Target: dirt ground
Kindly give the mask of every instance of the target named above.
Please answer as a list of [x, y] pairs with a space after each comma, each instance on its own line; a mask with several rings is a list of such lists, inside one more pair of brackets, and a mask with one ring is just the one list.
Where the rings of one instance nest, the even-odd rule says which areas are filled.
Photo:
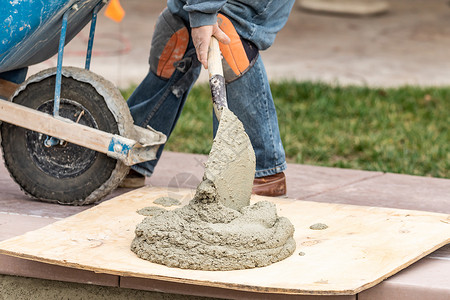
[[[323, 81], [332, 83], [377, 86], [396, 86], [410, 84], [426, 86], [450, 84], [450, 8], [448, 0], [390, 0], [390, 12], [382, 15], [369, 17], [357, 17], [320, 14], [315, 14], [304, 11], [296, 4], [285, 27], [279, 34], [273, 46], [262, 53], [270, 79], [274, 80], [289, 79]], [[117, 24], [102, 15], [99, 19], [91, 69], [122, 87], [139, 83], [148, 70], [148, 57], [150, 42], [154, 24], [160, 12], [165, 6], [165, 0], [142, 1], [138, 0], [121, 1], [126, 11], [126, 17], [122, 23]], [[83, 66], [88, 31], [85, 30], [66, 47], [64, 65]], [[31, 74], [48, 67], [56, 66], [56, 57], [31, 68]], [[205, 80], [207, 76], [205, 71], [201, 76], [201, 80]]]

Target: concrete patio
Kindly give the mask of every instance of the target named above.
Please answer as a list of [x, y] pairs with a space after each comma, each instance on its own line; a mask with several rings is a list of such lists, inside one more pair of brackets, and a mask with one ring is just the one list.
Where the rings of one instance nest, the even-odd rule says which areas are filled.
[[[363, 18], [314, 14], [307, 13], [295, 5], [286, 25], [278, 35], [272, 47], [261, 53], [265, 63], [268, 75], [271, 80], [289, 79], [322, 81], [332, 83], [377, 86], [398, 86], [408, 84], [429, 86], [450, 84], [450, 14], [450, 8], [447, 0], [391, 0], [389, 13], [380, 16]], [[121, 87], [126, 88], [141, 81], [148, 71], [148, 58], [153, 28], [159, 14], [165, 6], [165, 0], [140, 1], [136, 0], [121, 1], [127, 14], [121, 23], [116, 23], [100, 15], [97, 27], [91, 69]], [[84, 66], [84, 59], [89, 31], [86, 27], [65, 49], [64, 65]], [[42, 69], [56, 66], [56, 57], [30, 68], [30, 75]], [[208, 73], [203, 71], [199, 80], [205, 81]]]

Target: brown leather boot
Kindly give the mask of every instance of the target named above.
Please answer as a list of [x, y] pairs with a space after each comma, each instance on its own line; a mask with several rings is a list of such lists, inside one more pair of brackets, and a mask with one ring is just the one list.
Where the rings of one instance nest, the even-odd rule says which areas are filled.
[[137, 172], [132, 169], [131, 168], [129, 172], [127, 175], [119, 185], [119, 187], [124, 188], [139, 188], [145, 186], [145, 176]]
[[286, 195], [286, 180], [284, 172], [276, 174], [258, 178], [254, 178], [252, 193], [258, 195], [266, 196], [270, 196], [274, 197]]

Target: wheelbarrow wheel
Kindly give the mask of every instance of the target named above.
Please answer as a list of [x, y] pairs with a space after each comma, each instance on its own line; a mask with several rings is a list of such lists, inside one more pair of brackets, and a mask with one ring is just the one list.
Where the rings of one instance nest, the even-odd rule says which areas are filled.
[[[40, 133], [9, 124], [3, 123], [0, 129], [2, 139], [1, 143], [5, 164], [11, 176], [20, 186], [24, 192], [41, 201], [72, 205], [81, 205], [90, 204], [98, 201], [115, 189], [130, 169], [121, 162], [96, 151], [63, 141], [59, 141], [56, 145], [48, 147], [45, 142], [49, 137]], [[98, 75], [82, 69], [74, 68], [64, 68], [61, 89], [61, 98], [59, 115], [81, 124], [115, 134], [125, 135], [132, 125], [133, 121], [125, 102], [115, 86]], [[12, 98], [14, 102], [52, 115], [55, 83], [55, 69], [50, 69], [37, 74], [26, 81], [18, 90]]]

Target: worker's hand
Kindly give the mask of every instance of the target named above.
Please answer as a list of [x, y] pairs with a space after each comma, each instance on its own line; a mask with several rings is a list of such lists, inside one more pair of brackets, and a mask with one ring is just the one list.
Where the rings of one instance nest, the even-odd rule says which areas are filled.
[[208, 52], [211, 36], [214, 36], [220, 42], [226, 44], [230, 44], [230, 39], [219, 27], [217, 23], [215, 24], [192, 28], [192, 37], [194, 45], [196, 49], [197, 57], [206, 70], [208, 67], [207, 62]]

